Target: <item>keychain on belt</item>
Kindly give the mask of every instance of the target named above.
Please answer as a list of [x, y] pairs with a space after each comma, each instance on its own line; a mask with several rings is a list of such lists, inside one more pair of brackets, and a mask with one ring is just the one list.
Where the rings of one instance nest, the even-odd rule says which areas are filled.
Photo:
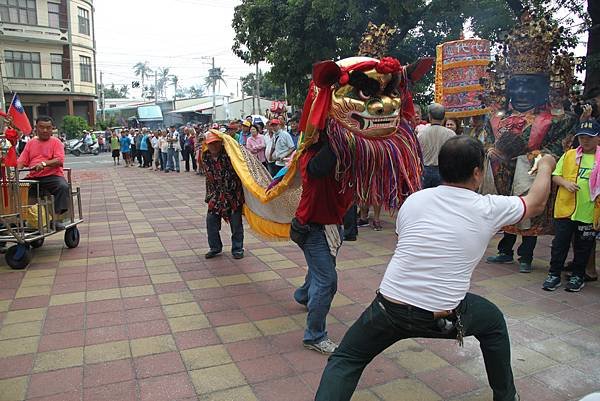
[[460, 312], [457, 309], [455, 312], [456, 317], [456, 321], [457, 339], [459, 346], [461, 347], [465, 346], [463, 341], [465, 333], [464, 332], [464, 327], [462, 321]]

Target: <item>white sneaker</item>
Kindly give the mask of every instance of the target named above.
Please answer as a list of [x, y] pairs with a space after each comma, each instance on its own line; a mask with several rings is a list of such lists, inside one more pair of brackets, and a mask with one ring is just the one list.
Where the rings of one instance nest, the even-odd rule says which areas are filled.
[[305, 348], [316, 351], [322, 354], [331, 355], [335, 351], [338, 346], [337, 344], [328, 338], [326, 338], [320, 342], [312, 344], [310, 343], [305, 343], [303, 344]]

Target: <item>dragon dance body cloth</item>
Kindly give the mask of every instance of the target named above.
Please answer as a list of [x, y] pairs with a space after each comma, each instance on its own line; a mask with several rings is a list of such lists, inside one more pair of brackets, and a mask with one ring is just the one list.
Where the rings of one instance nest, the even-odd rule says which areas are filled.
[[287, 239], [291, 222], [299, 203], [302, 192], [299, 161], [304, 152], [324, 134], [337, 160], [335, 179], [339, 182], [340, 194], [350, 191], [355, 202], [366, 205], [380, 205], [389, 210], [398, 209], [408, 195], [420, 189], [421, 165], [420, 149], [416, 137], [407, 121], [414, 113], [409, 84], [419, 78], [431, 67], [433, 60], [427, 58], [409, 66], [402, 66], [399, 61], [390, 57], [379, 59], [367, 57], [353, 57], [336, 62], [327, 61], [315, 64], [311, 83], [304, 107], [300, 127], [302, 133], [297, 149], [284, 169], [273, 179], [261, 163], [248, 151], [229, 136], [220, 134], [224, 141], [224, 146], [243, 185], [245, 198], [244, 213], [252, 229], [259, 234], [270, 238]]

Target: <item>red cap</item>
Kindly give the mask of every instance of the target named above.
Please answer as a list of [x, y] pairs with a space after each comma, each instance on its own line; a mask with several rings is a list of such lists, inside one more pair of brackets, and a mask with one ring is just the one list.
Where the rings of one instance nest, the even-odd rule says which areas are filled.
[[273, 119], [269, 121], [270, 125], [280, 125], [281, 123], [282, 122], [278, 119]]
[[212, 132], [209, 131], [204, 142], [206, 143], [204, 144], [209, 144], [213, 142], [222, 141], [222, 139], [216, 133]]

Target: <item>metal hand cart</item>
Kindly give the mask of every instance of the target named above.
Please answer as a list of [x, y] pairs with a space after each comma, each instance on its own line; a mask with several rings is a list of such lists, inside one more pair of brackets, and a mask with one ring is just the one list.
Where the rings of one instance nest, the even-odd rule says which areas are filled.
[[[4, 174], [0, 186], [0, 243], [15, 243], [6, 250], [5, 257], [7, 264], [14, 269], [24, 269], [29, 265], [32, 259], [32, 248], [38, 248], [42, 246], [46, 237], [57, 234], [56, 224], [58, 216], [54, 213], [54, 197], [39, 190], [39, 181], [20, 179], [20, 174], [31, 170], [1, 166]], [[80, 239], [80, 235], [77, 225], [83, 221], [80, 187], [73, 189], [72, 184], [71, 169], [64, 168], [66, 179], [69, 186], [69, 209], [63, 222], [65, 231], [64, 236], [65, 245], [69, 248], [74, 248], [78, 246]]]

